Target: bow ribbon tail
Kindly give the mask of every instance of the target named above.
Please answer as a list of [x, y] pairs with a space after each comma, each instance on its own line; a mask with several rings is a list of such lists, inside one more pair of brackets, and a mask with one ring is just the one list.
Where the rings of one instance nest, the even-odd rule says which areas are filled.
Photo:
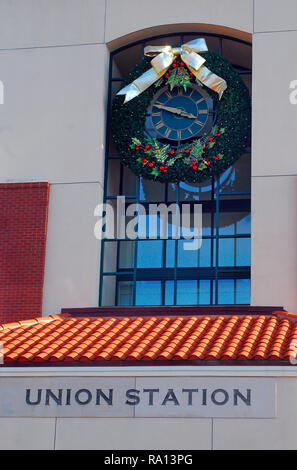
[[203, 65], [197, 70], [196, 70], [192, 67], [189, 66], [189, 68], [196, 78], [206, 86], [211, 89], [217, 92], [220, 100], [224, 92], [227, 88], [227, 84], [225, 80], [212, 72], [206, 67]]
[[166, 69], [159, 73], [154, 70], [154, 67], [145, 72], [139, 77], [130, 84], [120, 90], [116, 95], [125, 95], [124, 104], [140, 94], [148, 88], [154, 83], [165, 73], [167, 69]]

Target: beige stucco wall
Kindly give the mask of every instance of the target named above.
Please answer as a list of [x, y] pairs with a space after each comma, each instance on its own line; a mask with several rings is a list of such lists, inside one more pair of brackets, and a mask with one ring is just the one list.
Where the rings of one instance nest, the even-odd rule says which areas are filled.
[[252, 192], [252, 305], [279, 305], [297, 312], [297, 246], [296, 242], [297, 168], [295, 134], [297, 107], [289, 103], [289, 83], [297, 78], [296, 50], [297, 28], [297, 4], [295, 0], [286, 0], [285, 4], [276, 0], [186, 0], [172, 4], [172, 0], [125, 0], [27, 0], [1, 0], [0, 15], [4, 20], [0, 33], [0, 77], [5, 87], [5, 102], [0, 107], [0, 182], [9, 181], [48, 180], [51, 186], [43, 314], [58, 313], [63, 306], [79, 307], [96, 305], [98, 296], [99, 242], [93, 239], [93, 211], [102, 193], [108, 58], [108, 51], [143, 37], [175, 31], [211, 31], [253, 40], [253, 135]]

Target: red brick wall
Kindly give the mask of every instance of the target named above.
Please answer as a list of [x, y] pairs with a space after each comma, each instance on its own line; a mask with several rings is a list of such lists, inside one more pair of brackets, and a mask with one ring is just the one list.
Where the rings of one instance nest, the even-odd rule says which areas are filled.
[[41, 315], [45, 256], [49, 186], [47, 182], [41, 183], [10, 183], [0, 184], [0, 323], [9, 322], [30, 318]]

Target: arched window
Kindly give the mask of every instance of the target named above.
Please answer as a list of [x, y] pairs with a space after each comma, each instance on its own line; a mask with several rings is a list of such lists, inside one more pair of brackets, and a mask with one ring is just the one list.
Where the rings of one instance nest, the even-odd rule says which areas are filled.
[[[110, 116], [112, 99], [128, 71], [143, 58], [144, 47], [149, 44], [181, 44], [198, 37], [204, 37], [209, 49], [221, 55], [232, 64], [250, 89], [251, 83], [251, 44], [231, 37], [202, 33], [185, 33], [176, 35], [166, 35], [155, 37], [126, 46], [112, 53], [110, 62], [104, 200], [115, 205], [117, 196], [125, 196], [126, 204], [137, 203], [145, 204], [163, 202], [167, 204], [188, 202], [202, 204], [203, 230], [203, 239], [201, 249], [194, 251], [185, 249], [186, 240], [174, 240], [169, 235], [167, 239], [119, 239], [115, 238], [102, 240], [100, 275], [100, 306], [126, 305], [203, 305], [250, 304], [250, 197], [251, 185], [250, 170], [251, 160], [249, 147], [236, 163], [216, 179], [202, 184], [181, 183], [177, 184], [163, 184], [142, 179], [120, 164], [120, 160], [110, 135]], [[139, 222], [139, 232], [141, 232], [141, 216]]]

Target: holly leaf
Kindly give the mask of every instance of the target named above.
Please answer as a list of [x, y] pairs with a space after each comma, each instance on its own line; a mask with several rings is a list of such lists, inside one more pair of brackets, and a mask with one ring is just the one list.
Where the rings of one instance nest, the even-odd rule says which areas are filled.
[[153, 168], [153, 170], [151, 172], [152, 175], [157, 177], [159, 174], [159, 170], [158, 172], [157, 168]]
[[132, 137], [132, 144], [133, 146], [140, 145], [141, 145], [141, 141], [137, 138], [136, 137]]
[[163, 77], [160, 78], [160, 79], [155, 82], [155, 87], [159, 87], [161, 85], [163, 81]]
[[195, 157], [200, 157], [203, 152], [203, 146], [200, 140], [201, 139], [198, 139], [194, 141], [193, 140], [192, 147], [191, 155]]

